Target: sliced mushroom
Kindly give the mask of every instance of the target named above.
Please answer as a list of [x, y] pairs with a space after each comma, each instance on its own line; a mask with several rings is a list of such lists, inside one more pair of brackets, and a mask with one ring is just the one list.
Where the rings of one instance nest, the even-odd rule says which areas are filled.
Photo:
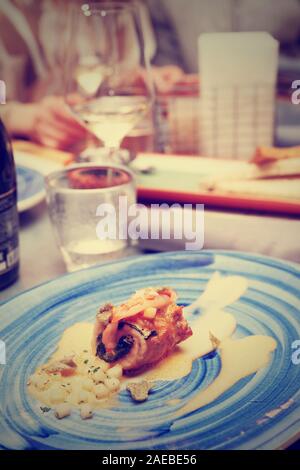
[[127, 389], [130, 393], [133, 400], [137, 402], [142, 402], [147, 400], [148, 399], [149, 391], [151, 390], [152, 386], [153, 385], [149, 382], [144, 380], [140, 382], [135, 382], [128, 384]]

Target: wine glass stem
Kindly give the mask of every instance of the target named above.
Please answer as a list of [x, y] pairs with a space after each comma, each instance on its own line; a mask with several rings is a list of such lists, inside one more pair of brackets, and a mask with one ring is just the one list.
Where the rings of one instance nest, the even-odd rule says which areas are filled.
[[[106, 145], [105, 141], [104, 144], [105, 148], [107, 148], [108, 152], [107, 157], [109, 162], [112, 163], [117, 161], [118, 151], [120, 147], [120, 145]], [[109, 169], [108, 174], [108, 184], [111, 185], [112, 181], [112, 169]]]
[[108, 150], [107, 155], [110, 160], [114, 160], [114, 159], [117, 155], [118, 151], [120, 148], [120, 146], [121, 142], [119, 141], [111, 143], [112, 142], [103, 141], [104, 145], [104, 148]]

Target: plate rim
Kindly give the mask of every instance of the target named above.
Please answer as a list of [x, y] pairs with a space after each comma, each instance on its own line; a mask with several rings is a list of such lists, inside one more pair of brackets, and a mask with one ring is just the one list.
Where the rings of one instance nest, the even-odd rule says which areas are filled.
[[66, 272], [57, 276], [57, 277], [44, 281], [20, 292], [13, 296], [6, 299], [2, 302], [0, 300], [0, 308], [24, 294], [26, 294], [40, 287], [47, 285], [60, 279], [69, 277], [77, 274], [81, 272], [86, 272], [98, 269], [100, 267], [104, 267], [112, 265], [120, 264], [125, 261], [130, 260], [135, 260], [144, 257], [148, 258], [157, 256], [164, 257], [171, 255], [182, 253], [192, 253], [208, 255], [212, 255], [216, 254], [223, 255], [221, 254], [227, 255], [238, 254], [253, 258], [259, 257], [260, 258], [284, 265], [282, 266], [289, 266], [300, 273], [300, 265], [299, 263], [281, 259], [280, 258], [251, 252], [235, 250], [211, 249], [204, 249], [202, 250], [177, 250], [162, 252], [135, 255], [122, 258], [115, 260], [106, 261], [95, 265], [72, 272]]
[[294, 269], [300, 273], [300, 265], [299, 263], [281, 259], [280, 258], [251, 252], [235, 250], [211, 249], [204, 249], [202, 250], [177, 250], [162, 252], [135, 255], [122, 258], [115, 260], [106, 261], [95, 265], [72, 272], [66, 272], [57, 276], [57, 277], [44, 281], [20, 292], [13, 296], [6, 299], [2, 302], [0, 300], [0, 308], [13, 301], [17, 298], [34, 290], [40, 287], [47, 285], [60, 279], [72, 276], [82, 272], [86, 272], [98, 269], [99, 267], [103, 267], [119, 264], [128, 260], [135, 260], [144, 257], [148, 258], [157, 256], [164, 257], [171, 255], [182, 253], [192, 253], [208, 255], [212, 255], [216, 254], [221, 255], [230, 255], [234, 254], [243, 255], [251, 258], [255, 258], [257, 257], [290, 267]]
[[[34, 207], [40, 203], [42, 201], [43, 201], [46, 195], [45, 188], [44, 188], [32, 195], [21, 200], [18, 200], [17, 203], [18, 212], [21, 213], [26, 211]], [[16, 170], [17, 172], [18, 168], [22, 168], [30, 171], [35, 173], [41, 177], [44, 182], [44, 175], [39, 171], [35, 169], [28, 165], [22, 163], [22, 164], [16, 162]]]
[[[48, 158], [40, 157], [32, 153], [32, 154], [27, 151], [19, 150], [14, 150], [14, 155], [15, 167], [22, 167], [40, 174], [43, 179], [48, 174], [56, 170], [61, 169], [62, 165]], [[42, 190], [35, 194], [27, 198], [22, 201], [18, 201], [17, 205], [19, 213], [22, 213], [33, 208], [44, 200], [46, 195], [45, 185]]]

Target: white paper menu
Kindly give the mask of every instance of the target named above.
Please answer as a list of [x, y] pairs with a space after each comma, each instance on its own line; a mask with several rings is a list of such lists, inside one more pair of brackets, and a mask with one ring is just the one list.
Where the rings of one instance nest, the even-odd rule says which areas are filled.
[[199, 56], [200, 90], [199, 128], [200, 140], [200, 153], [206, 156], [225, 158], [248, 159], [252, 157], [257, 146], [264, 145], [268, 146], [273, 144], [274, 124], [275, 90], [278, 61], [278, 42], [270, 34], [263, 32], [235, 32], [233, 33], [205, 33], [200, 36], [198, 42]]

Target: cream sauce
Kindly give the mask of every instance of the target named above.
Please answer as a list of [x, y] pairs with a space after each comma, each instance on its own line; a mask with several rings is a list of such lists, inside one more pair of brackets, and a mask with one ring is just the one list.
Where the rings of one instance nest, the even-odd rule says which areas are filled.
[[76, 354], [80, 355], [84, 351], [88, 351], [90, 355], [92, 355], [91, 348], [91, 343], [93, 331], [93, 324], [86, 322], [81, 322], [73, 325], [65, 330], [51, 359], [56, 360], [61, 358], [72, 354]]
[[[188, 413], [213, 401], [241, 379], [257, 371], [268, 363], [271, 353], [276, 347], [276, 342], [273, 338], [265, 336], [250, 336], [236, 340], [230, 339], [236, 327], [236, 321], [233, 315], [222, 310], [227, 305], [238, 299], [247, 290], [247, 280], [239, 276], [222, 277], [219, 273], [215, 273], [210, 280], [204, 293], [191, 305], [201, 307], [203, 313], [190, 321], [193, 332], [192, 336], [178, 346], [170, 355], [139, 375], [138, 379], [145, 379], [150, 381], [179, 379], [189, 374], [194, 360], [203, 356], [215, 349], [211, 336], [212, 335], [220, 341], [219, 350], [220, 348], [222, 367], [220, 373], [213, 383], [204, 390], [200, 392], [178, 411], [179, 416]], [[97, 361], [91, 350], [91, 341], [93, 333], [93, 323], [77, 323], [65, 330], [56, 350], [49, 361], [60, 359], [71, 354], [80, 355], [85, 351], [87, 359], [93, 362]], [[29, 385], [29, 390], [39, 399], [45, 403], [44, 394], [39, 397], [39, 392]], [[123, 377], [123, 387], [129, 382], [137, 379], [136, 375], [134, 378]]]
[[270, 359], [270, 355], [276, 348], [277, 343], [273, 338], [261, 335], [255, 335], [236, 340], [229, 338], [222, 342], [220, 347], [222, 368], [218, 377], [214, 380], [212, 384], [192, 398], [188, 403], [177, 412], [179, 416], [187, 414], [212, 402], [241, 379], [256, 372], [260, 369], [266, 366]]
[[[93, 323], [84, 322], [73, 325], [65, 330], [57, 346], [57, 348], [46, 364], [39, 366], [35, 372], [37, 375], [41, 372], [55, 361], [58, 361], [65, 357], [74, 355], [82, 358], [89, 363], [89, 367], [79, 371], [75, 375], [67, 377], [61, 377], [59, 374], [55, 376], [49, 375], [49, 385], [56, 384], [66, 386], [70, 385], [72, 389], [80, 387], [80, 381], [90, 377], [87, 372], [88, 368], [93, 369], [101, 365], [102, 361], [97, 357], [92, 354], [91, 341], [93, 330]], [[110, 408], [117, 405], [118, 402], [116, 394], [112, 394], [102, 399], [95, 399], [94, 395], [89, 393], [89, 402], [93, 408]], [[28, 389], [29, 393], [35, 397], [38, 401], [51, 408], [53, 404], [48, 390], [41, 390], [37, 388], [29, 382]], [[76, 392], [66, 395], [66, 401], [75, 407], [78, 407], [77, 396]]]

